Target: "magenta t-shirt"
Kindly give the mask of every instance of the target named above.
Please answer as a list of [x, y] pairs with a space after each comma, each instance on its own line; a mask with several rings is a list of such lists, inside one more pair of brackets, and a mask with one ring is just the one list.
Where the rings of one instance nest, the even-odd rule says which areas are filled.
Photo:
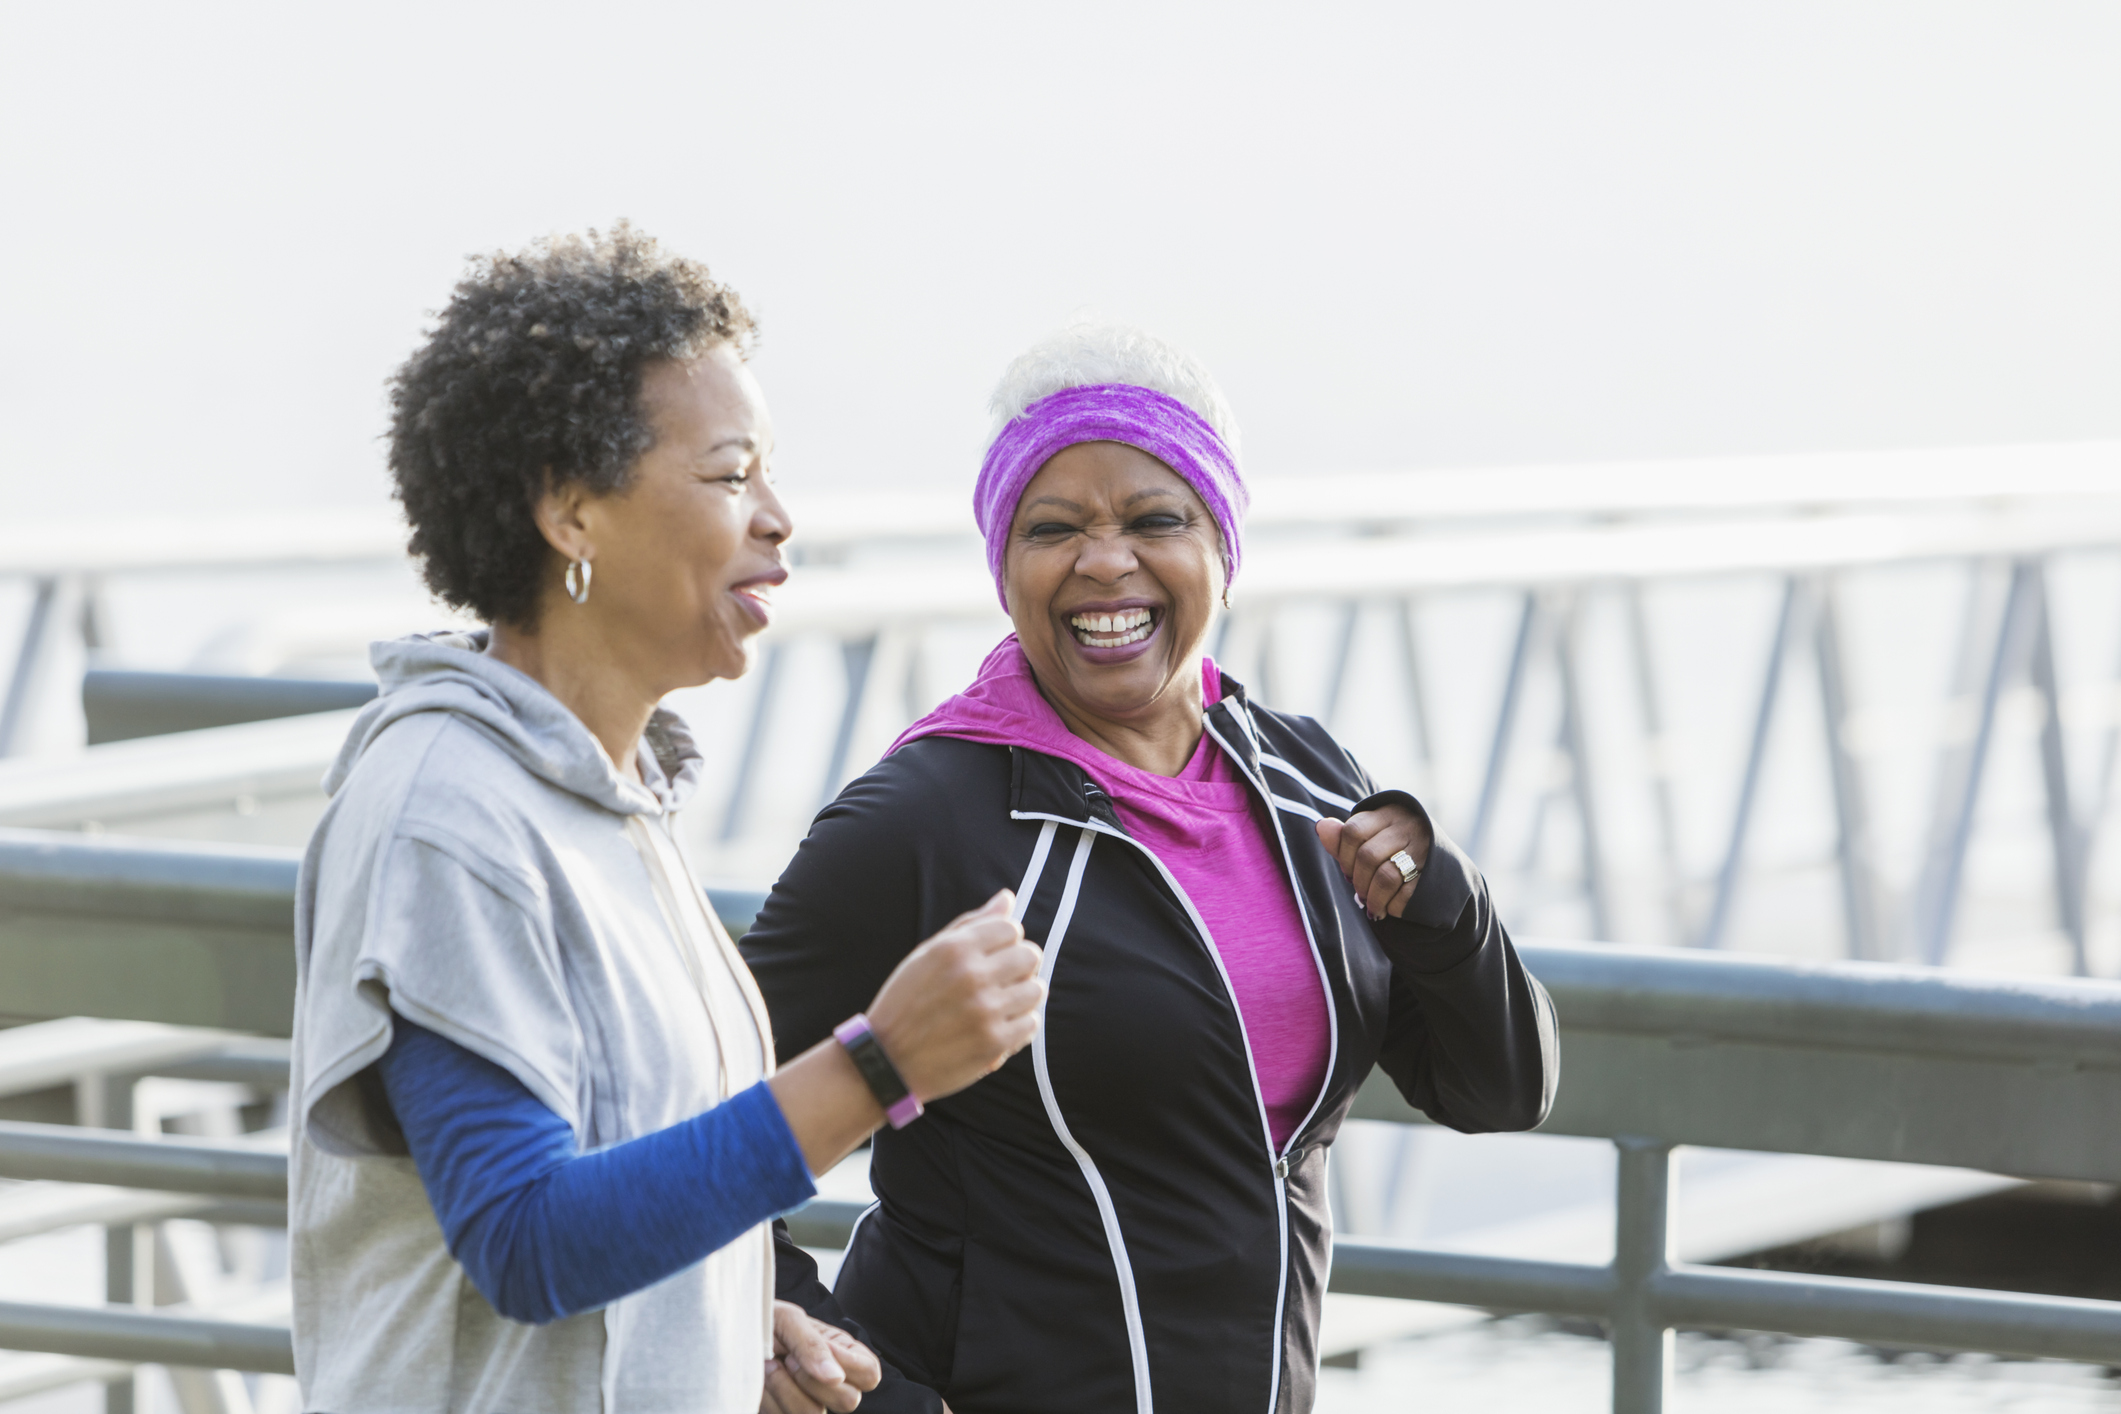
[[[1070, 732], [1039, 692], [1013, 635], [989, 656], [972, 685], [908, 730], [894, 745], [936, 734], [1022, 747], [1074, 761], [1104, 790], [1130, 833], [1165, 865], [1200, 915], [1226, 971], [1245, 1027], [1276, 1150], [1280, 1150], [1308, 1115], [1324, 1083], [1330, 1050], [1330, 1026], [1323, 984], [1271, 826], [1255, 810], [1255, 793], [1207, 732], [1179, 777], [1164, 777], [1113, 758]], [[1211, 660], [1203, 659], [1204, 700], [1211, 705], [1222, 696], [1220, 672]]]

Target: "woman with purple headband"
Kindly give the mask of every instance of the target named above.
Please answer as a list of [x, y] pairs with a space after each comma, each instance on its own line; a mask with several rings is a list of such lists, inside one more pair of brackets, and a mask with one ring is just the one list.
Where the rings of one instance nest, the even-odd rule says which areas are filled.
[[[1049, 988], [1037, 1041], [991, 1076], [875, 1139], [870, 1174], [879, 1200], [854, 1230], [834, 1295], [898, 1372], [864, 1400], [864, 1409], [1026, 1414], [1097, 1411], [1308, 1411], [1331, 1242], [1324, 1154], [1373, 1065], [1435, 1121], [1465, 1131], [1521, 1130], [1541, 1122], [1558, 1065], [1551, 1003], [1517, 958], [1478, 871], [1407, 792], [1379, 788], [1319, 723], [1255, 704], [1203, 651], [1242, 562], [1246, 494], [1234, 421], [1211, 377], [1187, 356], [1138, 331], [1079, 324], [1016, 359], [993, 399], [997, 420], [973, 498], [996, 588], [1014, 625], [967, 688], [914, 726], [821, 815], [743, 943], [784, 1054], [815, 1044], [940, 922], [1008, 886]], [[822, 1286], [796, 1298], [823, 1308]]]

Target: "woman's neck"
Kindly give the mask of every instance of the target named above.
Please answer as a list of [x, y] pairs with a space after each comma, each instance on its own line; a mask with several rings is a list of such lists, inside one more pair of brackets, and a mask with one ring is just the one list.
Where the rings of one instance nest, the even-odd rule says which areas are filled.
[[639, 781], [638, 744], [660, 699], [636, 685], [594, 638], [560, 631], [541, 632], [497, 625], [492, 627], [487, 654], [537, 681], [584, 723], [623, 777]]
[[1159, 776], [1175, 778], [1182, 774], [1198, 748], [1203, 732], [1204, 699], [1201, 670], [1197, 662], [1190, 674], [1184, 674], [1142, 712], [1122, 718], [1109, 717], [1059, 697], [1032, 675], [1041, 693], [1071, 733], [1126, 764]]

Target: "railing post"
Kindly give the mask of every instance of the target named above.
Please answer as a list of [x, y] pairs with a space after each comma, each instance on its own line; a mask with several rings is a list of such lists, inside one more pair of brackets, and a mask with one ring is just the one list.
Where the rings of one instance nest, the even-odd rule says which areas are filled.
[[2088, 976], [2085, 873], [2088, 857], [2083, 848], [2084, 836], [2071, 805], [2070, 781], [2063, 734], [2062, 705], [2055, 662], [2051, 613], [2044, 564], [2038, 559], [2026, 561], [2035, 618], [2029, 654], [2032, 682], [2042, 699], [2043, 711], [2040, 746], [2049, 827], [2052, 840], [2057, 920], [2071, 944], [2074, 975]]
[[[2032, 581], [2026, 561], [2012, 565], [1979, 702], [1979, 719], [1971, 742], [1947, 753], [1928, 849], [1911, 904], [1918, 960], [1940, 966], [1946, 960], [1985, 767], [2006, 683], [2025, 670], [2029, 636]], [[1978, 627], [1979, 584], [1977, 580], [1969, 617], [1969, 639]], [[1971, 677], [1971, 663], [1963, 663], [1955, 678]]]
[[1435, 724], [1427, 689], [1427, 680], [1423, 667], [1416, 599], [1411, 596], [1398, 601], [1398, 636], [1406, 678], [1407, 704], [1412, 715], [1422, 783], [1432, 810], [1447, 814], [1439, 801], [1436, 763]]
[[1496, 720], [1492, 742], [1468, 840], [1468, 848], [1475, 857], [1483, 856], [1499, 801], [1503, 774], [1508, 758], [1518, 707], [1522, 696], [1535, 636], [1541, 625], [1541, 601], [1537, 590], [1527, 590], [1523, 597], [1522, 610]]
[[1600, 827], [1576, 648], [1582, 599], [1572, 595], [1558, 614], [1553, 640], [1563, 705], [1560, 735], [1570, 762], [1571, 784], [1580, 824], [1580, 853], [1584, 889], [1593, 937], [1603, 941], [1614, 937], [1600, 841], [1604, 837]]
[[1848, 958], [1859, 960], [1887, 961], [1888, 948], [1879, 926], [1877, 882], [1869, 811], [1862, 768], [1849, 742], [1850, 692], [1839, 626], [1834, 579], [1823, 575], [1814, 587], [1815, 617], [1812, 627], [1829, 768], [1837, 820], [1837, 847]]
[[882, 636], [880, 632], [842, 642], [841, 647], [846, 680], [845, 697], [827, 765], [818, 805], [821, 812], [839, 793], [864, 702], [870, 672]]
[[751, 791], [772, 718], [775, 694], [787, 644], [769, 641], [762, 650], [758, 681], [742, 753], [737, 761], [735, 778], [725, 805], [718, 836], [720, 842], [726, 844], [738, 838], [744, 829]]
[[56, 614], [62, 586], [58, 576], [45, 576], [34, 581], [32, 600], [13, 668], [0, 701], [0, 756], [13, 755], [32, 711], [41, 667], [48, 652], [46, 645]]
[[[105, 1227], [106, 1300], [111, 1304], [152, 1307], [154, 1247], [152, 1226], [122, 1224]], [[76, 1083], [77, 1122], [90, 1128], [134, 1130], [136, 1076], [123, 1074], [85, 1076]], [[133, 1414], [136, 1407], [136, 1382], [128, 1377], [105, 1383], [104, 1414]]]
[[1614, 1414], [1662, 1414], [1673, 1368], [1673, 1336], [1656, 1307], [1652, 1283], [1668, 1267], [1671, 1242], [1668, 1221], [1673, 1147], [1660, 1141], [1617, 1136], [1618, 1170], [1614, 1271], [1616, 1292], [1611, 1321]]
[[1807, 600], [1803, 582], [1794, 574], [1785, 579], [1784, 592], [1764, 677], [1755, 723], [1726, 850], [1710, 910], [1697, 945], [1707, 949], [1722, 948], [1743, 869], [1744, 851], [1761, 782], [1779, 694], [1783, 668]]
[[1341, 620], [1336, 637], [1335, 649], [1327, 675], [1323, 707], [1318, 719], [1331, 729], [1337, 720], [1360, 622], [1363, 605], [1361, 600], [1350, 598], [1341, 607]]
[[1686, 875], [1673, 790], [1674, 767], [1672, 743], [1666, 732], [1649, 625], [1641, 581], [1629, 581], [1623, 592], [1631, 652], [1631, 666], [1650, 764], [1650, 775], [1664, 875], [1664, 887], [1673, 943], [1683, 945], [1691, 935], [1687, 905]]

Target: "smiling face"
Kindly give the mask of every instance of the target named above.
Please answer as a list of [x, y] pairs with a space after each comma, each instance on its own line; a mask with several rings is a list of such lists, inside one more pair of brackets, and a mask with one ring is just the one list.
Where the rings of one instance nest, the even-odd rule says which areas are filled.
[[1161, 712], [1199, 714], [1201, 650], [1225, 579], [1220, 531], [1196, 491], [1163, 463], [1131, 445], [1089, 441], [1057, 452], [1028, 484], [1016, 509], [1004, 562], [1005, 593], [1020, 642], [1043, 690], [1065, 718], [1142, 728]]
[[644, 374], [642, 400], [656, 438], [621, 493], [582, 500], [577, 509], [582, 551], [592, 560], [593, 580], [588, 602], [580, 607], [563, 600], [543, 610], [548, 615], [589, 615], [611, 651], [643, 682], [663, 691], [741, 675], [748, 667], [753, 638], [769, 623], [771, 589], [787, 578], [779, 550], [793, 527], [768, 480], [774, 433], [762, 394], [747, 365], [725, 344], [688, 363], [657, 363]]

